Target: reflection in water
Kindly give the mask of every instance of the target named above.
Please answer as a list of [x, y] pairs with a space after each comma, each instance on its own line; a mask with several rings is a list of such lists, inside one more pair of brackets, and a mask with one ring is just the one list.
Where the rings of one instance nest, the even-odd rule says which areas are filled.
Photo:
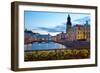
[[42, 43], [34, 42], [36, 43], [24, 45], [24, 49], [27, 50], [43, 50], [50, 49], [54, 49], [67, 48], [63, 45], [58, 43], [50, 42], [40, 42]]

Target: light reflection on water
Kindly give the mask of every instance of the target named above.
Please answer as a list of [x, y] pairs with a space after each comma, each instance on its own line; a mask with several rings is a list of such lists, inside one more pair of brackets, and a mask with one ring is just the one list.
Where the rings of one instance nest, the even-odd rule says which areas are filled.
[[67, 48], [63, 45], [58, 43], [50, 42], [40, 42], [42, 43], [34, 42], [36, 43], [24, 45], [24, 50], [41, 50], [54, 49]]

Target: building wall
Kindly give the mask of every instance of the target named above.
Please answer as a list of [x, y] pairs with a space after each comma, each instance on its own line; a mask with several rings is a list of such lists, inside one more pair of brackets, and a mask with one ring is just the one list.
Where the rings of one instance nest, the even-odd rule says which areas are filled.
[[84, 40], [89, 41], [90, 39], [90, 26], [86, 27], [83, 25], [76, 25], [72, 27], [66, 34], [67, 35], [66, 40], [69, 41], [80, 40]]

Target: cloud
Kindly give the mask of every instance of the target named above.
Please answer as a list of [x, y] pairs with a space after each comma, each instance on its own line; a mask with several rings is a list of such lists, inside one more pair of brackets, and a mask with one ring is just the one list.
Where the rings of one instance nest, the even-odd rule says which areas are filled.
[[66, 26], [64, 25], [58, 25], [52, 28], [46, 27], [38, 27], [38, 29], [49, 32], [64, 32], [66, 30]]
[[[42, 28], [36, 28], [32, 30], [33, 32], [43, 34], [48, 34], [48, 33], [53, 36], [54, 36], [58, 34], [60, 33], [57, 31], [55, 31], [51, 32], [53, 31], [48, 32], [48, 29], [51, 30], [50, 28], [46, 28], [42, 27], [44, 28], [40, 27]], [[61, 31], [60, 30], [60, 32], [61, 32]]]
[[87, 20], [90, 25], [90, 16], [87, 16], [79, 19], [74, 20], [75, 23], [78, 23], [85, 24]]

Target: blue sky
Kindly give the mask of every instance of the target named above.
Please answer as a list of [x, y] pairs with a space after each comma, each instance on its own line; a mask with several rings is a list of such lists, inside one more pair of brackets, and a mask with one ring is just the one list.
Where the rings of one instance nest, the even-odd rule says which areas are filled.
[[32, 30], [34, 32], [44, 34], [48, 34], [48, 33], [52, 35], [55, 35], [59, 33], [67, 31], [66, 30], [66, 26], [67, 18], [68, 14], [70, 14], [72, 25], [81, 24], [81, 25], [85, 24], [85, 21], [88, 20], [90, 24], [90, 14], [84, 14], [80, 13], [82, 14], [76, 13], [69, 13], [65, 12], [67, 13], [63, 12], [62, 13], [60, 12], [43, 12], [29, 11], [24, 11], [24, 18], [25, 22], [24, 20], [25, 28], [25, 29]]

